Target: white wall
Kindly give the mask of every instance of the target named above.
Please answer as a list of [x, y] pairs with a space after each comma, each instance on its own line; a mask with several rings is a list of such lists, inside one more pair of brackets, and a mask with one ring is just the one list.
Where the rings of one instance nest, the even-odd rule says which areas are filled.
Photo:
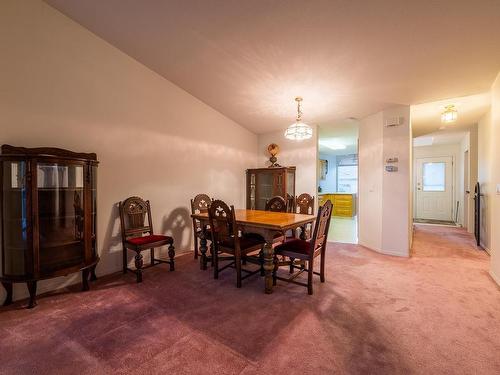
[[296, 166], [296, 195], [303, 193], [308, 193], [316, 197], [318, 184], [317, 181], [317, 163], [318, 157], [317, 134], [317, 127], [313, 126], [313, 137], [307, 140], [299, 141], [288, 140], [284, 136], [285, 129], [275, 132], [258, 135], [258, 167], [265, 167], [270, 165], [269, 158], [270, 156], [267, 150], [268, 145], [272, 143], [278, 144], [280, 148], [280, 152], [277, 156], [277, 163], [283, 166]]
[[318, 184], [322, 189], [322, 193], [329, 193], [337, 191], [337, 176], [336, 155], [323, 153], [319, 153], [319, 159], [326, 160], [328, 161], [328, 173], [325, 180], [321, 180], [318, 175]]
[[[411, 131], [409, 106], [396, 106], [361, 120], [359, 135], [359, 243], [382, 253], [400, 256], [409, 256], [411, 237]], [[385, 159], [395, 157], [399, 159], [397, 172], [385, 172]], [[386, 120], [395, 117], [403, 117], [405, 121], [403, 125], [395, 127], [384, 127]]]
[[[205, 192], [241, 207], [245, 205], [245, 169], [257, 166], [257, 136], [248, 131], [94, 35], [40, 0], [2, 1], [0, 7], [0, 142], [26, 147], [53, 146], [84, 152], [96, 152], [100, 161], [98, 183], [98, 244], [101, 260], [96, 271], [101, 275], [121, 270], [121, 248], [116, 203], [131, 195], [139, 195], [151, 200], [155, 227], [158, 232], [173, 234], [178, 252], [192, 249], [189, 199], [199, 192]], [[39, 293], [80, 279], [78, 274], [68, 277], [39, 283]], [[15, 298], [26, 296], [25, 285], [15, 287]]]

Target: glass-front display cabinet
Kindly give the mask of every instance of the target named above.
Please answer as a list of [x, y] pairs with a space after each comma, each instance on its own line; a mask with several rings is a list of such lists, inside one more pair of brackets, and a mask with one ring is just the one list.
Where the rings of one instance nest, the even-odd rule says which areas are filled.
[[247, 177], [247, 209], [264, 210], [267, 202], [269, 199], [275, 196], [282, 196], [285, 200], [292, 199], [295, 195], [295, 167], [270, 167], [266, 168], [247, 169], [246, 173]]
[[83, 291], [89, 289], [89, 280], [95, 279], [95, 268], [99, 260], [97, 249], [96, 232], [97, 155], [93, 153], [80, 153], [54, 148], [26, 148], [3, 145], [1, 149], [0, 179], [2, 183], [1, 196], [1, 270], [0, 279], [7, 293], [4, 305], [12, 303], [12, 284], [18, 282], [27, 282], [30, 298], [28, 308], [36, 306], [36, 286], [38, 280], [61, 276], [81, 271]]

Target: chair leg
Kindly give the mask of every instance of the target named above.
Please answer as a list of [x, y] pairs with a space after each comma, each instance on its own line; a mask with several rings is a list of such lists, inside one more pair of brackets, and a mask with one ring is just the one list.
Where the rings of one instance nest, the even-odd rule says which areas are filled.
[[138, 251], [135, 257], [135, 263], [136, 271], [137, 283], [143, 282], [142, 281], [142, 272], [143, 262], [143, 258], [142, 254]]
[[218, 251], [214, 251], [212, 259], [213, 263], [214, 273], [214, 279], [218, 279], [219, 269], [219, 265], [218, 260], [219, 262], [218, 255]]
[[198, 254], [199, 256], [198, 249], [198, 238], [195, 233], [194, 238], [194, 259], [198, 259]]
[[290, 258], [290, 263], [291, 261], [289, 268], [289, 272], [291, 275], [294, 271], [294, 264], [295, 258]]
[[127, 271], [127, 249], [125, 248], [123, 248], [123, 252], [122, 256], [123, 260], [123, 273], [125, 274]]
[[308, 294], [311, 295], [313, 294], [313, 275], [314, 259], [311, 259], [308, 263]]
[[154, 248], [151, 248], [150, 251], [151, 265], [154, 265], [155, 253]]
[[239, 254], [235, 254], [235, 264], [237, 276], [237, 288], [241, 288], [242, 284], [241, 275], [242, 271], [241, 270], [241, 257]]
[[174, 260], [175, 254], [175, 248], [172, 243], [168, 248], [168, 254], [170, 261], [170, 271], [174, 271], [175, 269], [175, 264]]
[[211, 262], [211, 267], [215, 266], [214, 265], [214, 247], [212, 242], [210, 245]]
[[321, 254], [320, 267], [320, 280], [323, 284], [324, 283], [326, 279], [325, 278], [325, 253]]

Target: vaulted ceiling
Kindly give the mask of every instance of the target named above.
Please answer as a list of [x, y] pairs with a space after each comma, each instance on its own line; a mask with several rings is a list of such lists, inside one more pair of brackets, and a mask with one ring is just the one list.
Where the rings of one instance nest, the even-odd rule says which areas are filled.
[[500, 0], [443, 0], [439, 1], [363, 0], [264, 0], [244, 1], [222, 0], [45, 0], [51, 5], [119, 49], [227, 116], [256, 133], [263, 133], [284, 128], [295, 119], [294, 96], [303, 96], [304, 121], [324, 125], [350, 117], [360, 118], [396, 104], [414, 104], [486, 92], [500, 69]]

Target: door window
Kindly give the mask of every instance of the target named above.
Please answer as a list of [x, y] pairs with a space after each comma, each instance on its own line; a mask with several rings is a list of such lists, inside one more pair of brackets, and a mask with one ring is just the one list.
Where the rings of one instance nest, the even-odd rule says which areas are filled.
[[428, 162], [423, 164], [422, 170], [423, 182], [423, 191], [432, 192], [443, 192], [446, 190], [445, 186], [446, 178], [446, 163], [442, 162]]

